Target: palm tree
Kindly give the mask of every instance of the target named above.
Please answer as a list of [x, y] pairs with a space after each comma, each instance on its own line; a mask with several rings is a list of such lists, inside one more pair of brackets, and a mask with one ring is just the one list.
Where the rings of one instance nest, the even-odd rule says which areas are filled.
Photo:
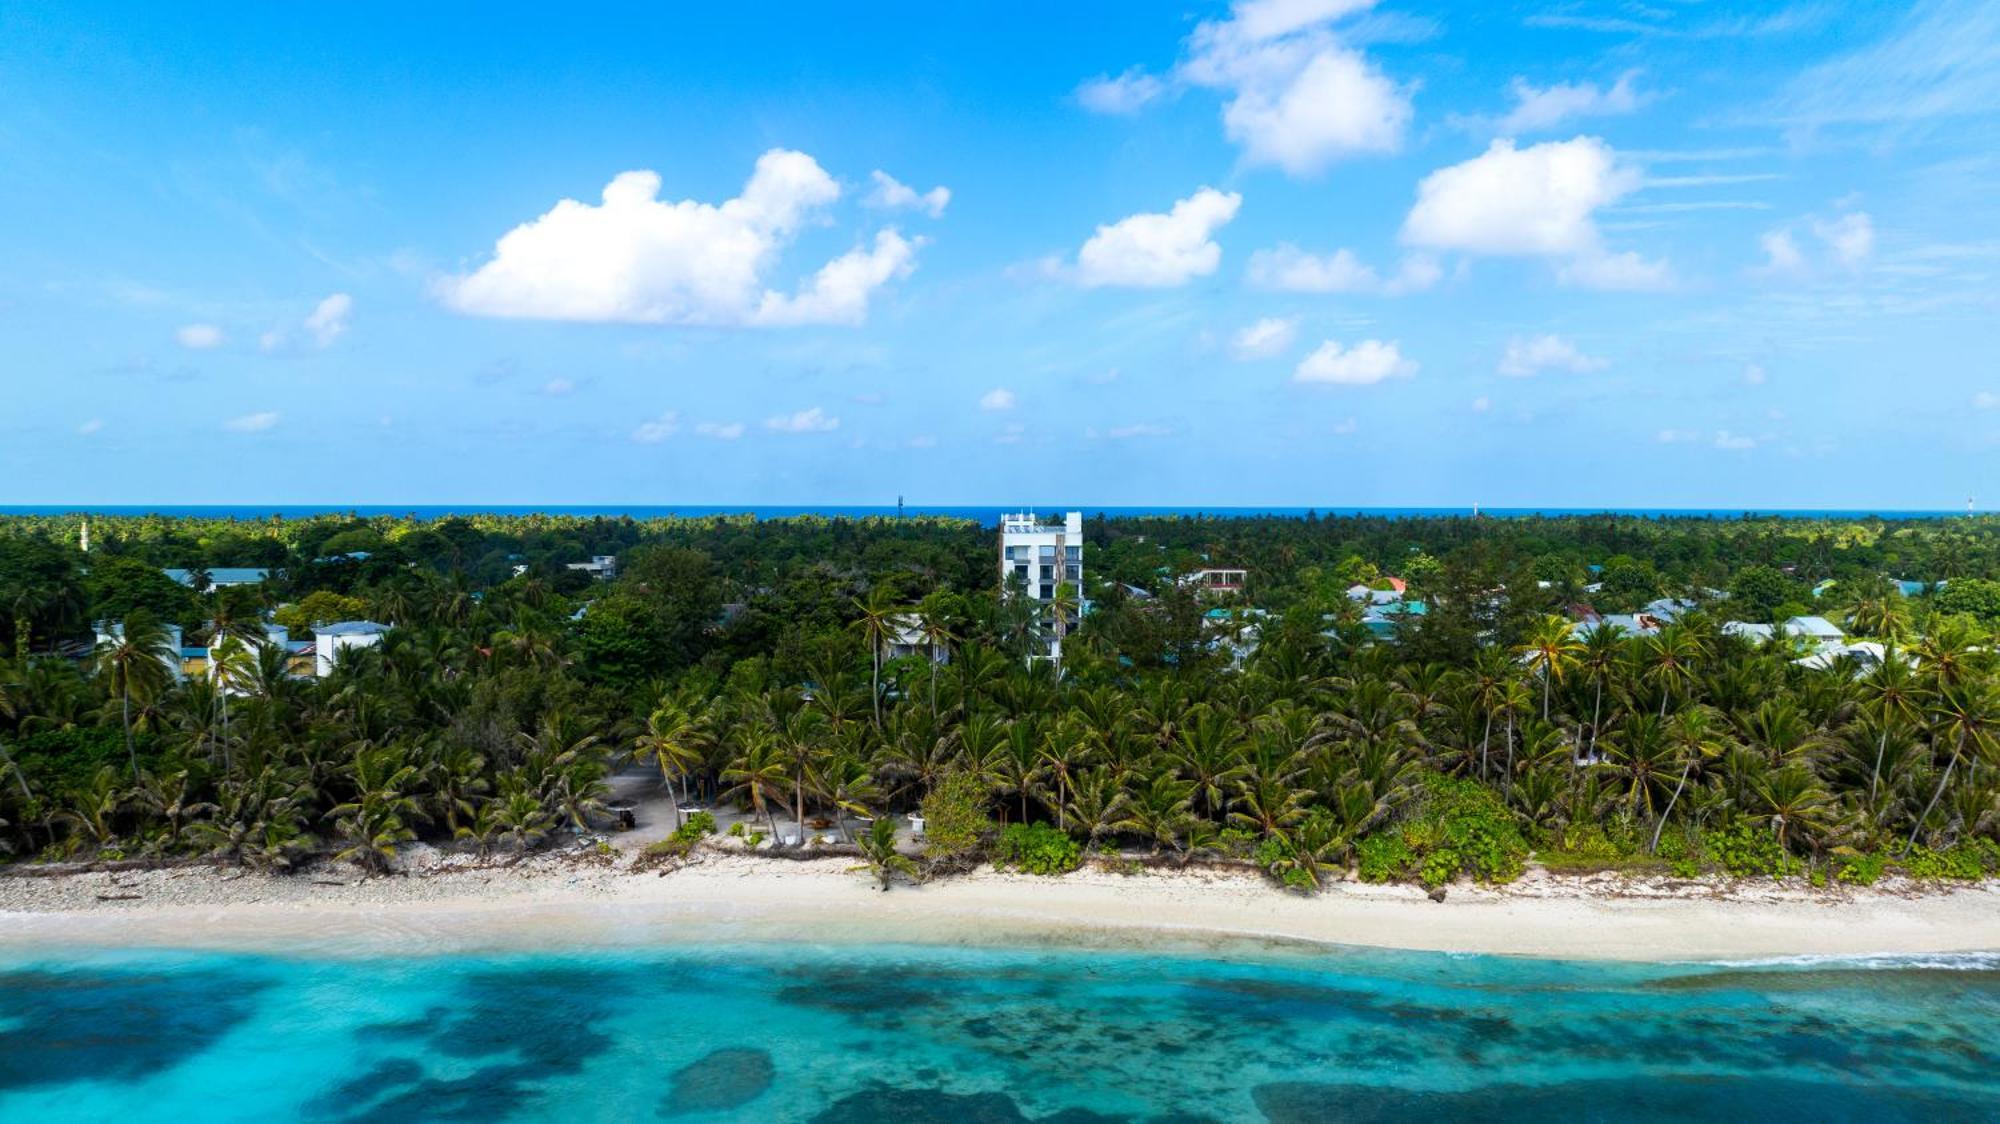
[[956, 598], [939, 590], [924, 598], [918, 610], [918, 629], [926, 645], [929, 664], [930, 698], [933, 720], [937, 720], [937, 676], [940, 663], [948, 661], [953, 646], [960, 638], [950, 630]]
[[881, 817], [872, 821], [867, 832], [858, 840], [865, 866], [878, 881], [879, 889], [887, 892], [894, 876], [900, 874], [914, 881], [921, 881], [921, 871], [914, 861], [897, 851], [895, 822], [887, 817]]
[[722, 798], [750, 808], [755, 815], [763, 815], [773, 838], [778, 834], [769, 808], [772, 798], [782, 805], [787, 773], [775, 738], [768, 730], [753, 728], [740, 735], [738, 754], [721, 773], [721, 780], [730, 787], [724, 791]]
[[94, 655], [97, 674], [107, 679], [111, 690], [120, 700], [124, 739], [134, 785], [139, 783], [140, 770], [137, 762], [131, 712], [133, 697], [149, 698], [163, 688], [171, 679], [179, 658], [166, 629], [150, 616], [135, 611], [96, 647]]
[[1695, 705], [1678, 711], [1666, 730], [1666, 738], [1683, 762], [1681, 773], [1667, 804], [1660, 814], [1648, 847], [1648, 854], [1656, 854], [1664, 827], [1695, 769], [1723, 751], [1726, 743], [1717, 731], [1713, 710]]
[[898, 634], [899, 619], [903, 612], [896, 604], [892, 589], [883, 582], [870, 588], [866, 597], [852, 599], [852, 605], [859, 615], [854, 625], [868, 647], [871, 655], [871, 698], [875, 725], [879, 731], [882, 725], [880, 681], [884, 650], [891, 638]]
[[[675, 806], [673, 823], [676, 830], [682, 825], [681, 808], [687, 802], [686, 778], [704, 759], [704, 749], [709, 736], [704, 722], [690, 714], [678, 701], [666, 697], [648, 716], [644, 732], [632, 739], [633, 758], [650, 758], [660, 771], [663, 784]], [[676, 781], [680, 782], [680, 791], [677, 797], [674, 790]]]
[[1664, 719], [1669, 700], [1692, 681], [1695, 663], [1702, 654], [1701, 643], [1687, 626], [1678, 622], [1669, 625], [1658, 633], [1645, 639], [1642, 659], [1645, 667], [1645, 677], [1656, 684], [1661, 693], [1660, 716]]
[[1549, 720], [1551, 684], [1560, 682], [1567, 669], [1575, 664], [1584, 647], [1575, 637], [1571, 622], [1561, 616], [1549, 615], [1541, 618], [1530, 628], [1525, 639], [1516, 649], [1529, 666], [1538, 669], [1542, 680], [1541, 702], [1542, 720]]
[[1882, 663], [1861, 680], [1862, 704], [1865, 711], [1881, 728], [1868, 790], [1870, 803], [1874, 801], [1881, 775], [1883, 758], [1892, 729], [1905, 725], [1913, 725], [1922, 719], [1922, 689], [1907, 659], [1898, 652], [1892, 644], [1885, 651]]
[[1913, 846], [1933, 810], [1949, 785], [1959, 761], [1969, 749], [1978, 757], [1991, 756], [1994, 749], [1995, 724], [2000, 721], [2000, 699], [1992, 685], [1961, 683], [1944, 686], [1937, 694], [1930, 707], [1933, 747], [1942, 739], [1951, 739], [1952, 752], [1935, 792], [1917, 817], [1905, 846], [1906, 853]]

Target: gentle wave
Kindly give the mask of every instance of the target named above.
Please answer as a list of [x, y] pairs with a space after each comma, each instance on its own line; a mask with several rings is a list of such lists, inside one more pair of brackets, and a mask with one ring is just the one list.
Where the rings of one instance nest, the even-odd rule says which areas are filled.
[[1726, 968], [1830, 968], [1853, 969], [1925, 969], [1959, 971], [2000, 971], [2000, 951], [1944, 953], [1805, 954], [1748, 959], [1701, 961], [1702, 965]]

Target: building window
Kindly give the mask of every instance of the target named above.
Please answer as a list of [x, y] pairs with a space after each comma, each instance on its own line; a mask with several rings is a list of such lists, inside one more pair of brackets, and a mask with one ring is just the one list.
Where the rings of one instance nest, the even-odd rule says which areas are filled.
[[1019, 564], [1014, 567], [1014, 575], [1025, 585], [1027, 580], [1029, 569], [1027, 565], [1023, 564]]
[[1052, 586], [1045, 584], [1041, 586], [1040, 599], [1045, 600], [1052, 599], [1054, 591]]
[[1069, 561], [1075, 562], [1080, 561], [1081, 553], [1081, 546], [1071, 545], [1065, 547], [1066, 556]]
[[1065, 571], [1066, 579], [1073, 583], [1080, 582], [1080, 566], [1073, 565], [1066, 567]]
[[1054, 549], [1053, 545], [1043, 545], [1039, 547], [1039, 556], [1043, 559], [1050, 559], [1054, 557]]
[[1042, 565], [1040, 568], [1040, 579], [1045, 583], [1053, 580], [1053, 566], [1049, 565]]

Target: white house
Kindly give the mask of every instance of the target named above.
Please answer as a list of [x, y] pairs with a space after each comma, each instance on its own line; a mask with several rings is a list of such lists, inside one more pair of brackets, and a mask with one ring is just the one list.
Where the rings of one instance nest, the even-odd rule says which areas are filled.
[[[1069, 511], [1061, 523], [1043, 524], [1034, 513], [1004, 514], [1000, 530], [999, 570], [1003, 590], [1010, 595], [1020, 593], [1040, 603], [1053, 599], [1058, 586], [1066, 583], [1080, 600], [1083, 586], [1083, 518], [1080, 511]], [[1062, 636], [1052, 634], [1047, 639], [1047, 657], [1060, 659]], [[1064, 621], [1055, 632], [1066, 632], [1071, 622]]]
[[617, 564], [616, 557], [612, 555], [596, 555], [589, 562], [570, 563], [566, 565], [566, 569], [588, 573], [597, 580], [606, 581], [614, 579], [617, 574]]
[[1247, 580], [1247, 570], [1232, 568], [1204, 568], [1185, 575], [1180, 580], [1180, 584], [1201, 593], [1225, 596], [1243, 593]]
[[352, 649], [366, 648], [378, 646], [390, 626], [370, 621], [347, 621], [314, 626], [314, 669], [318, 677], [330, 676], [340, 652]]
[[888, 633], [883, 642], [882, 656], [885, 661], [909, 657], [927, 657], [940, 666], [949, 662], [949, 649], [941, 645], [934, 646], [924, 632], [922, 618], [915, 614], [900, 614], [888, 619]]

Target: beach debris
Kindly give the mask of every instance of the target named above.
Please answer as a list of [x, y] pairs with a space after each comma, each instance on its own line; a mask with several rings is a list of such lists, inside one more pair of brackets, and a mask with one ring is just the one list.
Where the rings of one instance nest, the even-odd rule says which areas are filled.
[[1447, 890], [1444, 886], [1439, 886], [1429, 891], [1428, 896], [1431, 901], [1441, 903], [1446, 900]]

